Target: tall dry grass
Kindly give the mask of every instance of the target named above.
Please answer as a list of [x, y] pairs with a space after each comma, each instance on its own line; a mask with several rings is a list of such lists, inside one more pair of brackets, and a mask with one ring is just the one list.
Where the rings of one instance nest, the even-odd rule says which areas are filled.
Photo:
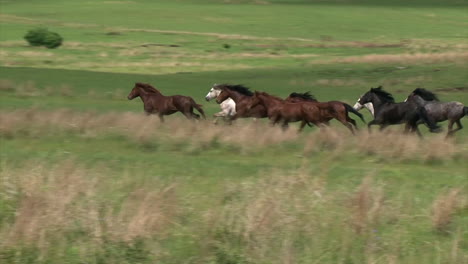
[[[406, 205], [417, 198], [413, 193], [401, 190], [391, 194], [382, 177], [377, 179], [378, 172], [363, 176], [361, 181], [351, 185], [346, 183], [334, 185], [328, 171], [311, 172], [306, 165], [295, 170], [282, 170], [261, 171], [257, 176], [239, 181], [225, 179], [220, 188], [204, 193], [189, 187], [191, 183], [177, 182], [162, 183], [156, 179], [141, 178], [133, 173], [112, 171], [102, 167], [87, 168], [69, 160], [54, 164], [33, 162], [18, 168], [4, 161], [0, 170], [0, 199], [9, 209], [0, 224], [0, 256], [0, 261], [13, 248], [37, 248], [40, 253], [34, 256], [34, 263], [64, 263], [73, 248], [73, 263], [138, 263], [171, 262], [183, 255], [192, 263], [411, 263], [435, 263], [434, 259], [451, 264], [467, 263], [468, 254], [464, 248], [466, 241], [464, 236], [468, 231], [461, 215], [454, 208], [466, 208], [466, 190], [454, 189], [439, 196], [431, 206], [431, 201], [422, 204], [424, 209]], [[444, 227], [450, 237], [431, 232], [435, 220]], [[421, 211], [432, 211], [431, 217], [421, 217]], [[136, 250], [139, 241], [144, 241], [143, 250]], [[114, 253], [129, 248], [126, 254]], [[429, 237], [420, 242], [418, 236]], [[106, 251], [113, 244], [112, 254]], [[151, 255], [143, 260], [137, 256]], [[184, 250], [192, 253], [186, 256]]]
[[401, 133], [396, 127], [383, 132], [373, 132], [361, 131], [354, 137], [339, 124], [326, 128], [317, 129], [313, 132], [299, 134], [294, 126], [285, 131], [277, 127], [272, 127], [263, 121], [249, 122], [251, 120], [240, 120], [231, 126], [215, 125], [207, 121], [192, 122], [177, 116], [168, 118], [166, 123], [161, 124], [156, 116], [147, 116], [130, 112], [98, 114], [94, 112], [74, 112], [70, 110], [43, 111], [32, 108], [23, 110], [9, 111], [0, 112], [0, 135], [9, 138], [20, 136], [48, 137], [62, 133], [70, 133], [89, 138], [94, 138], [111, 134], [122, 135], [130, 141], [143, 145], [170, 142], [183, 143], [187, 151], [199, 151], [209, 148], [215, 148], [222, 144], [231, 146], [242, 152], [256, 151], [264, 148], [286, 143], [297, 144], [303, 147], [303, 155], [313, 155], [325, 150], [339, 155], [344, 152], [352, 154], [368, 156], [383, 160], [389, 159], [398, 161], [409, 160], [419, 160], [427, 162], [468, 158], [466, 142], [456, 142], [455, 138], [446, 140], [442, 134], [431, 134], [422, 139], [415, 136]]
[[427, 232], [430, 232], [429, 220], [416, 220], [415, 226], [406, 223], [418, 218], [418, 211], [405, 206], [405, 199], [413, 199], [412, 195], [400, 193], [406, 198], [402, 200], [397, 197], [391, 198], [387, 195], [383, 184], [374, 180], [372, 176], [365, 176], [359, 186], [354, 190], [348, 186], [336, 189], [327, 184], [327, 180], [312, 173], [299, 170], [292, 172], [272, 172], [257, 180], [245, 181], [237, 185], [227, 187], [229, 191], [220, 206], [211, 209], [203, 215], [203, 227], [199, 238], [205, 246], [205, 251], [215, 253], [211, 260], [216, 263], [422, 263], [430, 263], [437, 258], [453, 264], [464, 263], [468, 260], [468, 254], [462, 248], [463, 239], [459, 236], [467, 232], [466, 225], [458, 224], [458, 234], [452, 241], [441, 246], [441, 241], [436, 236], [422, 244], [415, 243], [417, 225], [428, 226]]
[[445, 232], [449, 231], [455, 214], [460, 210], [464, 208], [468, 208], [468, 202], [467, 197], [462, 194], [461, 188], [453, 188], [447, 192], [439, 194], [433, 202], [432, 207], [431, 213], [431, 217], [432, 225], [434, 229], [440, 232]]
[[[0, 172], [0, 192], [2, 201], [11, 206], [10, 211], [2, 212], [9, 215], [0, 222], [0, 253], [8, 252], [8, 249], [20, 247], [30, 247], [39, 249], [40, 253], [36, 261], [40, 261], [57, 251], [66, 251], [66, 247], [80, 247], [80, 258], [86, 259], [86, 255], [97, 255], [102, 254], [103, 245], [107, 243], [130, 243], [158, 235], [156, 242], [166, 237], [179, 212], [179, 203], [176, 193], [177, 186], [173, 184], [164, 184], [155, 180], [151, 183], [137, 181], [128, 175], [119, 178], [117, 182], [106, 174], [113, 173], [103, 168], [88, 169], [79, 165], [74, 161], [68, 160], [54, 165], [31, 162], [21, 168], [16, 168], [3, 163]], [[119, 201], [111, 200], [106, 197], [113, 197]], [[122, 189], [129, 191], [117, 192]], [[133, 186], [130, 190], [127, 186]]]

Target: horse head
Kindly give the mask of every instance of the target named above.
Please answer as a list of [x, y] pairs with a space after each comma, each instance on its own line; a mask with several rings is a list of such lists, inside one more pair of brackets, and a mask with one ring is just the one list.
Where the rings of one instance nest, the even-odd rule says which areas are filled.
[[230, 93], [228, 89], [222, 89], [216, 98], [216, 102], [219, 104], [220, 104], [230, 97]]
[[214, 84], [208, 93], [205, 97], [206, 101], [209, 101], [215, 98], [221, 93], [222, 89], [221, 90], [218, 86], [218, 84]]
[[139, 96], [140, 96], [140, 87], [141, 83], [135, 83], [135, 85], [129, 94], [128, 93], [127, 99], [130, 100], [131, 100]]
[[389, 93], [383, 90], [382, 86], [380, 86], [376, 88], [372, 88], [367, 92], [363, 95], [362, 95], [358, 101], [359, 104], [363, 105], [367, 103], [371, 103], [375, 104], [378, 99], [381, 103], [393, 103], [395, 102], [393, 96]]

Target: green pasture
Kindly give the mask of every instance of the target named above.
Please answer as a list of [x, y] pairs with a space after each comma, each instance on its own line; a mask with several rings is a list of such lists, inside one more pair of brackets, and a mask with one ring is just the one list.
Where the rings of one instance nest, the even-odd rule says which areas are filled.
[[[290, 93], [310, 91], [319, 101], [340, 100], [352, 105], [369, 88], [381, 85], [400, 102], [415, 88], [423, 87], [435, 92], [442, 101], [459, 101], [468, 105], [468, 2], [464, 0], [436, 1], [381, 1], [227, 0], [156, 1], [144, 0], [116, 1], [0, 0], [0, 239], [0, 263], [214, 263], [219, 264], [276, 263], [432, 263], [468, 264], [468, 118], [461, 119], [465, 128], [448, 140], [444, 139], [447, 122], [440, 123], [444, 130], [443, 134], [432, 134], [422, 125], [423, 139], [400, 134], [401, 126], [390, 127], [386, 132], [367, 134], [366, 125], [356, 118], [360, 132], [354, 137], [337, 122], [331, 122], [331, 131], [307, 127], [302, 135], [295, 132], [296, 124], [285, 132], [269, 126], [266, 121], [239, 120], [232, 126], [214, 125], [212, 115], [220, 110], [216, 102], [205, 102], [204, 97], [214, 83], [243, 84], [253, 89], [284, 97]], [[142, 102], [138, 99], [128, 102], [127, 97], [135, 82], [148, 82], [166, 95], [181, 94], [191, 96], [204, 107], [208, 120], [192, 123], [176, 113], [161, 125], [156, 118], [144, 116]], [[55, 50], [28, 46], [22, 36], [36, 26], [43, 26], [64, 36], [64, 45]], [[368, 111], [362, 110], [367, 122], [372, 119]]]
[[[467, 1], [444, 1], [445, 6], [436, 1], [413, 1], [409, 3], [402, 1], [391, 4], [376, 4], [369, 1], [352, 1], [346, 4], [335, 1], [324, 2], [278, 1], [89, 1], [85, 3], [49, 0], [45, 1], [3, 1], [1, 14], [2, 30], [0, 37], [2, 48], [2, 66], [51, 68], [115, 72], [158, 74], [184, 72], [264, 68], [269, 67], [287, 68], [333, 61], [351, 56], [395, 54], [439, 54], [449, 52], [466, 52], [467, 20]], [[64, 36], [65, 42], [61, 48], [54, 50], [26, 47], [23, 37], [28, 30], [41, 25]]]

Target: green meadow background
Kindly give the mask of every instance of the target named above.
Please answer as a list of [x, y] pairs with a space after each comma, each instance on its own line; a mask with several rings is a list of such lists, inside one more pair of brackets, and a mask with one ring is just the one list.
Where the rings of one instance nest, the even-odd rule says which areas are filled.
[[[445, 129], [441, 134], [430, 134], [422, 124], [423, 139], [403, 134], [401, 125], [369, 134], [364, 123], [357, 121], [361, 130], [354, 136], [336, 121], [328, 129], [307, 128], [299, 135], [294, 124], [286, 131], [270, 126], [266, 120], [239, 120], [231, 126], [213, 123], [213, 114], [219, 111], [218, 104], [203, 99], [214, 83], [243, 84], [253, 89], [284, 97], [290, 93], [311, 91], [320, 101], [340, 100], [351, 105], [370, 88], [381, 85], [400, 102], [415, 88], [423, 87], [436, 93], [442, 101], [456, 100], [468, 105], [468, 2], [464, 0], [433, 1], [307, 0], [185, 0], [163, 1], [135, 0], [124, 1], [0, 0], [0, 263], [303, 263], [438, 263], [468, 263], [468, 130], [464, 128], [446, 140], [447, 121], [439, 124]], [[154, 117], [144, 116], [142, 101], [126, 99], [135, 82], [147, 82], [157, 87], [164, 95], [181, 94], [191, 96], [206, 109], [207, 121], [189, 122], [177, 113], [168, 117], [163, 125]], [[23, 38], [27, 31], [37, 27], [46, 27], [64, 37], [64, 44], [56, 49], [29, 46]], [[367, 122], [373, 119], [368, 112], [362, 110]], [[461, 123], [467, 127], [466, 116]]]

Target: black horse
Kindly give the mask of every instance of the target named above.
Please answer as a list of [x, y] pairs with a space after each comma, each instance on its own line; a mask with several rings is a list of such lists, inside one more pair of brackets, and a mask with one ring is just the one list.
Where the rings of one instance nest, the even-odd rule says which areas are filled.
[[380, 131], [389, 125], [401, 124], [405, 124], [405, 132], [414, 132], [418, 134], [418, 136], [422, 136], [418, 128], [418, 121], [421, 120], [428, 126], [431, 132], [439, 132], [440, 128], [436, 123], [430, 120], [427, 115], [427, 111], [422, 107], [413, 102], [406, 102], [396, 103], [392, 95], [383, 90], [381, 86], [377, 88], [372, 88], [357, 101], [362, 105], [371, 102], [374, 108], [374, 120], [368, 123], [369, 132], [371, 125], [380, 125]]
[[[449, 121], [448, 128], [447, 137], [450, 136], [457, 131], [462, 129], [463, 127], [461, 124], [460, 119], [466, 115], [468, 115], [468, 108], [461, 103], [456, 101], [446, 102], [440, 102], [435, 94], [423, 88], [417, 88], [409, 95], [405, 101], [409, 102], [413, 102], [422, 107], [426, 110], [428, 116], [432, 121], [437, 122], [441, 122], [447, 120]], [[453, 125], [455, 122], [457, 125], [457, 129], [453, 129]]]

